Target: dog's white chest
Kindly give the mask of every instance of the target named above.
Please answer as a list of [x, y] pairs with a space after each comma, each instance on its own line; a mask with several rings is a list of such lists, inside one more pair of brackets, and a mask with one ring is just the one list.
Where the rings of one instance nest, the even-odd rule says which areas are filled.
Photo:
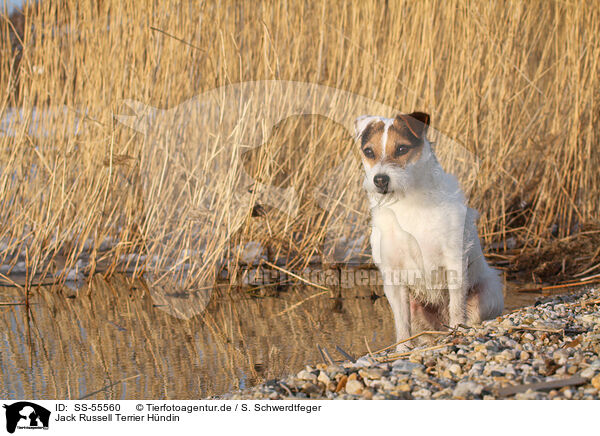
[[373, 228], [371, 238], [371, 244], [375, 263], [381, 266], [399, 268], [410, 270], [418, 270], [425, 273], [435, 269], [444, 262], [444, 251], [449, 235], [448, 220], [445, 210], [433, 207], [429, 208], [418, 207], [409, 203], [397, 202], [385, 207], [376, 207], [372, 209]]

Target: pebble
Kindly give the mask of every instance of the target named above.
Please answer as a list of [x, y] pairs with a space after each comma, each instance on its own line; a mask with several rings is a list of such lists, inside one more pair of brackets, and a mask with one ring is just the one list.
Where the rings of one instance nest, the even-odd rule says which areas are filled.
[[582, 377], [592, 379], [594, 376], [598, 371], [598, 370], [592, 367], [587, 367], [589, 368], [584, 369], [580, 374]]
[[320, 393], [323, 389], [316, 385], [310, 382], [306, 382], [308, 383], [303, 384], [301, 388], [302, 392], [303, 392], [310, 395], [311, 394], [315, 394]]
[[591, 379], [591, 383], [594, 388], [598, 390], [600, 390], [600, 374], [598, 375], [597, 375]]
[[356, 395], [360, 395], [362, 393], [364, 386], [360, 381], [354, 379], [352, 380], [348, 380], [346, 384], [345, 389], [348, 394]]
[[471, 381], [460, 381], [456, 386], [453, 391], [453, 397], [466, 398], [471, 395], [479, 396], [483, 390], [483, 386], [475, 382]]
[[375, 367], [373, 368], [361, 369], [358, 374], [364, 379], [372, 379], [376, 380], [381, 379], [381, 378], [384, 374], [384, 370], [381, 368]]
[[431, 397], [431, 391], [427, 389], [422, 389], [424, 388], [417, 390], [413, 395], [414, 397], [429, 398]]
[[395, 372], [406, 373], [410, 373], [416, 369], [420, 369], [424, 368], [423, 365], [405, 360], [400, 359], [393, 362], [392, 367], [392, 371]]
[[331, 381], [330, 377], [329, 377], [325, 371], [320, 371], [319, 375], [317, 379], [320, 383], [322, 383], [326, 386], [328, 386]]
[[374, 365], [378, 362], [369, 356], [364, 356], [360, 358], [354, 363], [355, 368], [356, 367], [369, 367]]
[[317, 376], [313, 373], [306, 370], [302, 370], [297, 374], [297, 378], [301, 380], [306, 380], [310, 381], [314, 383], [317, 382]]

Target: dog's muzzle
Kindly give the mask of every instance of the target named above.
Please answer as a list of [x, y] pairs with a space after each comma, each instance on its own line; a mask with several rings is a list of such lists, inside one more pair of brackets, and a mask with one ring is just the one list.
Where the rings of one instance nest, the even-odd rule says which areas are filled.
[[376, 174], [373, 178], [373, 182], [375, 186], [380, 193], [385, 194], [388, 192], [389, 183], [390, 181], [390, 177], [386, 174]]

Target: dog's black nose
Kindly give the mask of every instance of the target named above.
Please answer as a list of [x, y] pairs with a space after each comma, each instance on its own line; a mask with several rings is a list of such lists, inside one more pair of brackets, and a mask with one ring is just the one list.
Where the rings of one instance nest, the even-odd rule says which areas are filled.
[[383, 193], [387, 192], [390, 179], [388, 175], [386, 174], [376, 174], [373, 179], [375, 185], [378, 189], [380, 191]]

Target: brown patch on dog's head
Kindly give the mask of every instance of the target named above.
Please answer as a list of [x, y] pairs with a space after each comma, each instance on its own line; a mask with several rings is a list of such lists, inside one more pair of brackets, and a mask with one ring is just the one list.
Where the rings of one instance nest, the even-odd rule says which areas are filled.
[[395, 125], [397, 120], [398, 122], [403, 121], [405, 126], [409, 129], [413, 136], [420, 139], [424, 139], [426, 135], [429, 124], [430, 118], [428, 114], [421, 112], [414, 112], [409, 114], [398, 114], [395, 120]]
[[429, 123], [429, 115], [421, 112], [414, 112], [410, 114], [398, 114], [394, 120], [388, 131], [387, 140], [385, 147], [386, 154], [385, 161], [398, 165], [403, 168], [409, 163], [417, 161], [421, 156], [428, 125]]
[[394, 120], [384, 121], [378, 117], [364, 116], [357, 119], [356, 124], [356, 134], [359, 141], [362, 160], [369, 169], [379, 162], [388, 163], [404, 168], [408, 163], [417, 161], [421, 156], [429, 121], [429, 115], [421, 112], [414, 112], [410, 114], [398, 114]]
[[383, 158], [383, 151], [382, 136], [384, 132], [385, 124], [383, 121], [378, 121], [374, 120], [368, 123], [359, 133], [360, 146], [362, 158], [367, 166], [371, 167]]

